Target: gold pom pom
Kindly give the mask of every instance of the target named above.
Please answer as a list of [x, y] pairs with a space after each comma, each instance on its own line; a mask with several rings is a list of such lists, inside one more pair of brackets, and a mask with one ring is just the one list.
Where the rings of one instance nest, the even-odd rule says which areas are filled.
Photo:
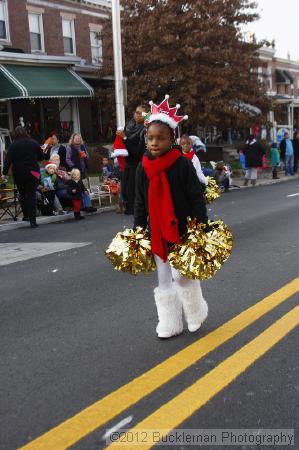
[[183, 239], [181, 244], [174, 244], [168, 257], [171, 265], [178, 270], [183, 275], [190, 279], [206, 280], [214, 276], [231, 254], [233, 239], [232, 233], [226, 225], [221, 220], [208, 222], [208, 230], [205, 224], [200, 224], [188, 217], [187, 231]]
[[156, 268], [155, 262], [151, 250], [151, 243], [149, 235], [145, 230], [138, 226], [136, 229], [127, 229], [122, 232], [117, 233], [117, 234], [110, 244], [105, 253], [114, 266], [116, 270], [128, 272], [129, 273], [135, 275], [141, 272], [150, 272], [155, 270]]
[[221, 192], [220, 189], [215, 180], [213, 177], [207, 177], [208, 181], [208, 185], [206, 186], [205, 195], [206, 203], [209, 204], [213, 202], [215, 200], [220, 197]]

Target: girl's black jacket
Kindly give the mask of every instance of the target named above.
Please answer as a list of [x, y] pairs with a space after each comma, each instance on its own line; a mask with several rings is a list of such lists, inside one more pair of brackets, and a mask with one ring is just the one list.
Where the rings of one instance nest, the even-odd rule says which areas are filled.
[[[68, 190], [69, 195], [71, 199], [81, 199], [83, 192], [87, 190], [83, 183], [81, 179], [77, 182], [73, 180], [70, 180], [67, 182]], [[76, 192], [71, 192], [74, 190]]]
[[[202, 188], [194, 167], [191, 161], [182, 155], [167, 171], [167, 176], [170, 188], [176, 217], [179, 221], [179, 232], [182, 237], [186, 229], [187, 216], [195, 218], [202, 223], [207, 223], [208, 219], [205, 200]], [[137, 166], [136, 177], [136, 189], [134, 215], [134, 227], [139, 226], [146, 228], [148, 224], [148, 193], [149, 181], [141, 163]], [[146, 154], [151, 160], [153, 158], [148, 151]]]

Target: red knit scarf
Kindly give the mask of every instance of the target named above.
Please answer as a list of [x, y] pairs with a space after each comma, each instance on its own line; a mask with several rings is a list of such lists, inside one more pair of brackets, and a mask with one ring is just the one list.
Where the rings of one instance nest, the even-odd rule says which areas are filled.
[[181, 152], [177, 149], [173, 149], [161, 157], [153, 160], [148, 159], [146, 155], [143, 156], [142, 164], [149, 181], [148, 197], [149, 207], [149, 213], [151, 232], [152, 252], [160, 257], [165, 262], [167, 259], [168, 253], [167, 242], [180, 243], [178, 221], [175, 215], [174, 208], [169, 183], [167, 177], [166, 172], [175, 162], [181, 156]]
[[192, 150], [187, 153], [183, 153], [183, 157], [184, 156], [192, 161], [193, 158], [195, 154], [194, 150]]

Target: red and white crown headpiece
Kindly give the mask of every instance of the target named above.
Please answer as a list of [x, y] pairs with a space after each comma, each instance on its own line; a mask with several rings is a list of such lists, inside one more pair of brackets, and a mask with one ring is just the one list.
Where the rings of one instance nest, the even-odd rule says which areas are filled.
[[145, 120], [145, 124], [148, 125], [154, 121], [160, 121], [165, 123], [173, 129], [175, 129], [181, 121], [189, 119], [187, 115], [181, 116], [176, 115], [177, 111], [180, 107], [179, 103], [174, 107], [170, 107], [168, 101], [170, 95], [165, 95], [165, 99], [158, 105], [154, 104], [154, 102], [150, 100], [151, 109], [150, 113], [146, 114]]

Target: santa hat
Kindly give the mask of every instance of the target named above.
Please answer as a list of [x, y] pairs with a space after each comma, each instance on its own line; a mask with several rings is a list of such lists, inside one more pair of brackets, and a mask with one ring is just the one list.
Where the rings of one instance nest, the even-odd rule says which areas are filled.
[[126, 148], [122, 138], [118, 135], [117, 134], [113, 145], [114, 151], [111, 156], [115, 158], [117, 158], [118, 164], [121, 172], [123, 172], [125, 168], [125, 159], [128, 155], [128, 152]]
[[113, 157], [115, 157], [124, 156], [124, 157], [128, 156], [128, 152], [126, 148], [122, 138], [118, 135], [117, 134], [113, 145], [114, 152], [113, 150]]
[[50, 162], [45, 163], [45, 169], [49, 169], [54, 168], [52, 169], [57, 169], [57, 164], [54, 163], [54, 162], [48, 161]]

